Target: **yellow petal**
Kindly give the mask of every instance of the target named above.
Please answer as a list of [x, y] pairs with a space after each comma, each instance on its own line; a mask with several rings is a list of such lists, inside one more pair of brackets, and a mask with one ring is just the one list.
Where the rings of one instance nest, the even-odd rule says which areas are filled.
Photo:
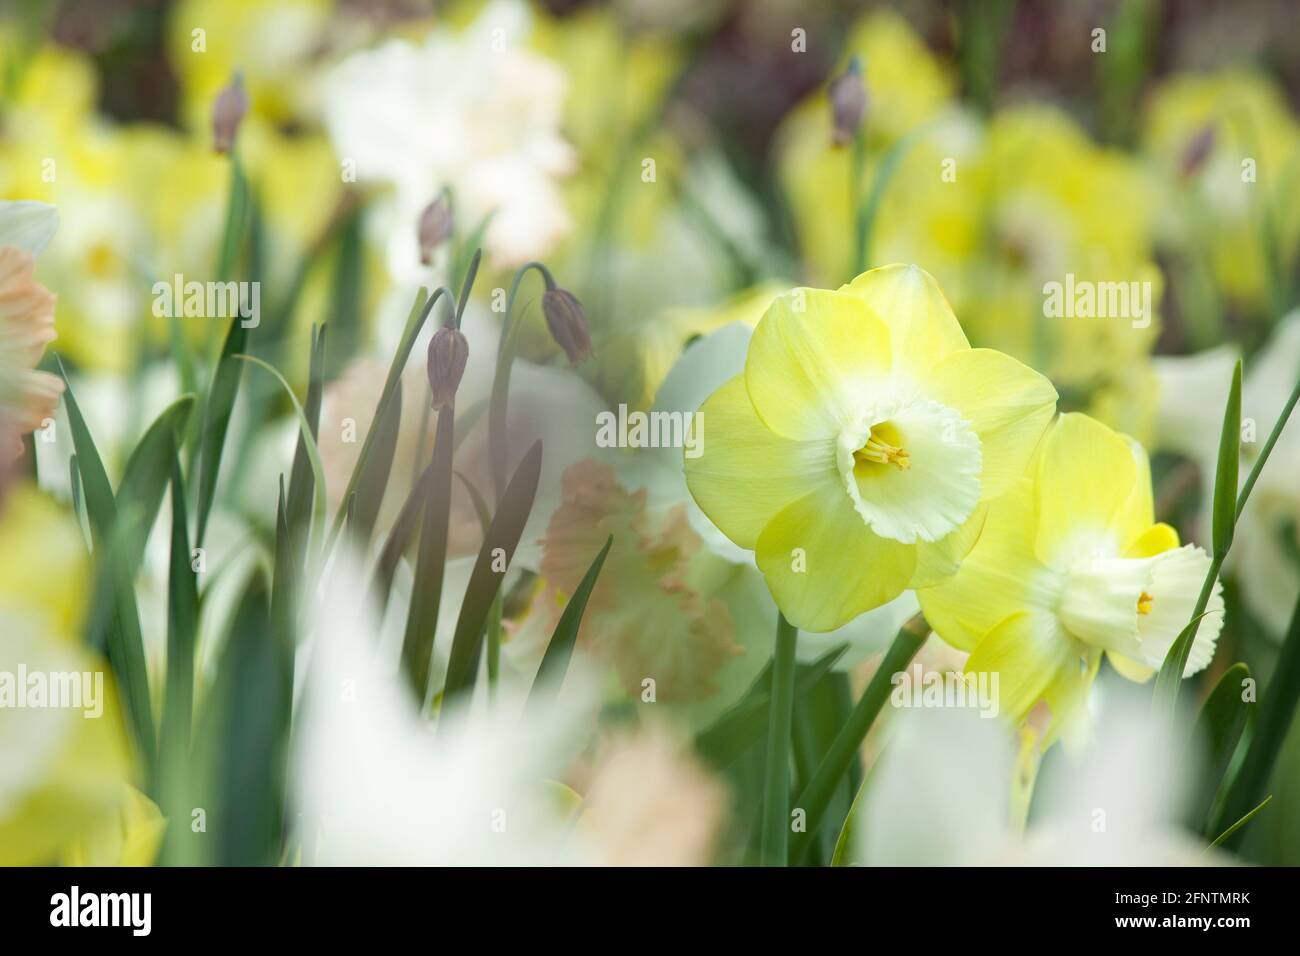
[[770, 429], [787, 438], [803, 440], [835, 437], [846, 424], [856, 423], [868, 401], [867, 397], [889, 372], [889, 334], [883, 322], [859, 298], [831, 291], [799, 288], [778, 298], [768, 309], [751, 339], [745, 370], [745, 384], [758, 415]]
[[969, 674], [998, 674], [997, 697], [1000, 713], [1014, 722], [1022, 720], [1056, 678], [1058, 673], [1073, 657], [1072, 641], [1061, 631], [1053, 616], [1045, 613], [1018, 612], [1005, 619], [980, 640], [966, 662], [965, 671]]
[[1115, 553], [1145, 527], [1133, 527], [1126, 508], [1138, 478], [1138, 469], [1132, 449], [1124, 437], [1086, 415], [1071, 413], [1061, 415], [1048, 430], [1037, 465], [1038, 503], [1038, 524], [1034, 550], [1042, 561], [1052, 567], [1056, 561], [1066, 561], [1086, 548], [1103, 547]]
[[839, 290], [860, 297], [887, 326], [891, 343], [893, 368], [898, 371], [924, 372], [950, 353], [969, 348], [969, 343], [937, 281], [926, 271], [914, 265], [895, 264], [876, 268], [860, 275]]
[[988, 505], [988, 514], [974, 547], [961, 562], [956, 574], [937, 586], [919, 588], [917, 595], [927, 619], [937, 634], [952, 646], [969, 651], [1002, 620], [1018, 611], [1050, 608], [1054, 599], [1053, 572], [1041, 565], [1034, 555], [1034, 504], [1032, 482], [1022, 478], [1002, 497]]
[[1080, 653], [1066, 661], [1044, 693], [1044, 697], [1051, 712], [1051, 720], [1042, 745], [1044, 750], [1061, 737], [1069, 752], [1078, 752], [1087, 741], [1089, 730], [1086, 706], [1099, 668], [1101, 651], [1076, 643], [1073, 648]]
[[814, 489], [843, 496], [834, 459], [834, 444], [830, 441], [797, 442], [775, 435], [759, 419], [749, 399], [743, 376], [737, 376], [718, 389], [700, 408], [703, 424], [703, 455], [685, 459], [685, 474], [688, 488], [704, 513], [738, 546], [753, 549], [764, 526], [786, 505]]
[[854, 510], [845, 493], [834, 495], [814, 491], [785, 507], [763, 530], [757, 542], [756, 559], [777, 604], [789, 621], [803, 630], [822, 632], [838, 628], [862, 613], [885, 604], [903, 592], [916, 567], [916, 547], [874, 535]]
[[1178, 532], [1168, 524], [1158, 523], [1149, 527], [1136, 538], [1127, 544], [1123, 552], [1124, 557], [1135, 558], [1151, 557], [1180, 547], [1180, 538]]
[[984, 502], [978, 506], [964, 524], [944, 538], [934, 542], [917, 542], [917, 566], [908, 587], [914, 589], [931, 587], [939, 584], [956, 574], [961, 564], [975, 545], [983, 530], [988, 512], [988, 505]]
[[1145, 683], [1156, 673], [1154, 669], [1112, 651], [1107, 651], [1106, 655], [1112, 667], [1122, 676], [1137, 683]]
[[1057, 392], [1046, 378], [1008, 355], [989, 349], [967, 349], [950, 353], [929, 371], [929, 387], [934, 398], [959, 412], [971, 425], [982, 443], [983, 465], [981, 480], [981, 496], [984, 501], [1000, 496], [1015, 481], [1022, 476], [1055, 411]]

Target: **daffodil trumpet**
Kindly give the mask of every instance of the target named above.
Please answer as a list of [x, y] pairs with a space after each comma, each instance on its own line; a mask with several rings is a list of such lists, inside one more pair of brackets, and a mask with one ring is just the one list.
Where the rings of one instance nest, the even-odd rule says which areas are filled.
[[1045, 377], [1000, 352], [972, 348], [934, 278], [916, 266], [894, 265], [870, 270], [836, 291], [799, 288], [774, 300], [750, 340], [744, 371], [718, 389], [699, 409], [712, 437], [703, 455], [684, 461], [688, 488], [705, 514], [738, 546], [752, 550], [777, 605], [791, 624], [805, 631], [828, 632], [912, 589], [936, 585], [952, 575], [978, 535], [988, 506], [1020, 477], [1054, 412], [1057, 393]]

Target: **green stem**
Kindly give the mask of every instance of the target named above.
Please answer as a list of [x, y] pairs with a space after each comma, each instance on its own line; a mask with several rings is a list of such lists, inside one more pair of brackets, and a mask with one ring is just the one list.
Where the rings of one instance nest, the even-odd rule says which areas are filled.
[[502, 593], [499, 589], [490, 608], [487, 629], [487, 662], [488, 692], [490, 697], [494, 697], [500, 669], [500, 652], [502, 629]]
[[1242, 488], [1237, 503], [1236, 514], [1239, 518], [1258, 478], [1294, 408], [1300, 398], [1300, 381], [1298, 381], [1282, 410]]
[[778, 614], [772, 673], [772, 685], [760, 837], [760, 859], [764, 865], [784, 865], [787, 854], [789, 827], [788, 811], [789, 791], [789, 752], [792, 726], [797, 629], [790, 624], [782, 614]]
[[901, 628], [843, 728], [832, 743], [820, 766], [796, 801], [796, 806], [805, 812], [807, 825], [803, 833], [796, 834], [790, 856], [791, 863], [798, 863], [806, 856], [823, 822], [822, 818], [842, 777], [848, 770], [862, 743], [893, 688], [892, 676], [905, 669], [925, 641], [929, 629], [919, 613]]

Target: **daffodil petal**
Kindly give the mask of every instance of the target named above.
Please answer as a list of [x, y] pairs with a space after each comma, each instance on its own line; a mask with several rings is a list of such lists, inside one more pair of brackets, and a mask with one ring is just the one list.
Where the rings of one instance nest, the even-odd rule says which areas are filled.
[[1086, 718], [1089, 696], [1098, 671], [1102, 654], [1097, 648], [1084, 649], [1080, 656], [1067, 659], [1042, 695], [1051, 712], [1051, 720], [1043, 740], [1043, 749], [1052, 745], [1058, 738], [1062, 739], [1069, 753], [1077, 753], [1088, 740], [1089, 722]]
[[1021, 611], [1007, 617], [980, 640], [966, 662], [965, 672], [969, 674], [998, 674], [997, 694], [1000, 714], [1016, 722], [1021, 721], [1056, 678], [1058, 672], [1070, 659], [1073, 653], [1072, 643], [1049, 614]]
[[987, 506], [987, 517], [974, 547], [962, 560], [956, 574], [937, 586], [919, 588], [917, 595], [928, 622], [944, 641], [961, 650], [971, 651], [983, 637], [1015, 609], [1049, 609], [1054, 599], [1053, 573], [1039, 563], [1033, 554], [1034, 526], [1033, 487], [1028, 479], [1021, 479], [1007, 494]]
[[885, 604], [903, 592], [916, 567], [916, 547], [878, 536], [865, 525], [843, 492], [833, 496], [817, 490], [787, 505], [763, 530], [757, 541], [756, 560], [779, 607], [790, 622], [802, 630], [822, 632], [838, 628], [862, 613]]
[[967, 349], [950, 353], [929, 371], [929, 391], [937, 400], [954, 409], [969, 423], [981, 442], [983, 457], [981, 480], [981, 499], [987, 500], [1000, 496], [1016, 480], [1022, 476], [1055, 411], [1057, 392], [1048, 379], [1008, 355], [989, 349]]
[[1156, 670], [1113, 651], [1107, 651], [1106, 656], [1112, 667], [1122, 676], [1131, 681], [1138, 683], [1145, 683], [1155, 674]]
[[829, 441], [797, 442], [780, 437], [769, 430], [758, 417], [750, 401], [743, 376], [736, 376], [716, 391], [700, 409], [704, 438], [702, 455], [684, 460], [687, 486], [700, 507], [725, 535], [742, 548], [753, 549], [765, 525], [786, 505], [814, 489], [841, 497], [834, 457], [834, 444]]
[[1133, 558], [1147, 558], [1180, 547], [1180, 538], [1178, 532], [1168, 524], [1158, 523], [1149, 527], [1125, 547], [1123, 556]]
[[888, 329], [892, 353], [892, 366], [897, 371], [923, 372], [950, 353], [970, 348], [969, 343], [952, 309], [934, 277], [915, 265], [896, 264], [876, 268], [858, 276], [839, 290], [858, 297], [866, 303], [873, 313], [881, 317]]
[[963, 525], [945, 537], [936, 542], [917, 542], [917, 566], [909, 585], [911, 589], [927, 588], [940, 584], [957, 573], [963, 561], [975, 545], [984, 527], [988, 512], [988, 503], [981, 503]]
[[803, 440], [835, 437], [846, 424], [857, 422], [867, 402], [867, 397], [883, 380], [890, 369], [890, 342], [887, 327], [859, 298], [832, 291], [800, 288], [775, 299], [752, 335], [745, 370], [745, 384], [758, 415], [771, 430], [787, 438]]
[[1129, 527], [1124, 508], [1132, 493], [1139, 473], [1129, 441], [1096, 420], [1079, 413], [1061, 414], [1046, 434], [1037, 465], [1038, 503], [1038, 524], [1034, 550], [1042, 561], [1050, 566], [1067, 554], [1078, 554], [1080, 535], [1095, 538], [1099, 547], [1104, 541], [1113, 553], [1142, 529]]

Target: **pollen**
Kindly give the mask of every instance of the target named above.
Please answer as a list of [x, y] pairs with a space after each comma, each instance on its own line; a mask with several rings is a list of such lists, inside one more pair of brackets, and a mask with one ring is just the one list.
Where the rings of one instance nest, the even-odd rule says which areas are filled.
[[[906, 450], [888, 439], [892, 438], [896, 441], [897, 437], [893, 430], [880, 426], [874, 426], [866, 444], [855, 452], [854, 456], [857, 461], [884, 464], [892, 464], [900, 470], [911, 469], [910, 455]], [[880, 433], [887, 430], [890, 434], [885, 435]]]
[[1144, 591], [1140, 595], [1137, 604], [1137, 610], [1140, 615], [1146, 615], [1150, 613], [1154, 599], [1152, 595]]

